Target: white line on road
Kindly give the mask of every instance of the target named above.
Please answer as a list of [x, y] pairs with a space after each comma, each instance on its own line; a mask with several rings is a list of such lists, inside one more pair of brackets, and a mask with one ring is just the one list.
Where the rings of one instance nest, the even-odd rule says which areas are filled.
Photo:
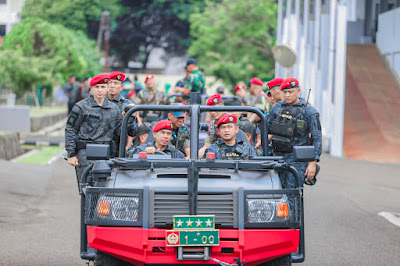
[[393, 224], [399, 227], [400, 227], [400, 217], [397, 216], [400, 214], [396, 214], [388, 212], [382, 212], [378, 213], [378, 215], [383, 217]]

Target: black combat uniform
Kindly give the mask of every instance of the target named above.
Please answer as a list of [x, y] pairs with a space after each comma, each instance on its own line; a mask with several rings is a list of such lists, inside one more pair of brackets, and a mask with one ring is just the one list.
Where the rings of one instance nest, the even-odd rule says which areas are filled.
[[[74, 106], [68, 118], [65, 133], [65, 148], [68, 153], [68, 157], [78, 156], [78, 161], [77, 172], [79, 179], [83, 171], [91, 162], [86, 159], [86, 144], [94, 143], [95, 144], [110, 144], [111, 146], [115, 146], [116, 140], [119, 140], [121, 121], [121, 114], [117, 105], [106, 99], [105, 99], [101, 107], [95, 100], [92, 95], [79, 102]], [[116, 147], [112, 147], [111, 148], [111, 156], [116, 156]]]
[[215, 157], [216, 159], [239, 160], [245, 160], [249, 158], [251, 156], [257, 156], [257, 152], [256, 151], [251, 145], [246, 142], [242, 140], [236, 139], [235, 145], [231, 146], [227, 145], [222, 139], [218, 139], [215, 143], [210, 146], [205, 152], [204, 158], [206, 158], [206, 154], [209, 152], [213, 152], [216, 156]]
[[[171, 158], [185, 159], [185, 155], [180, 151], [177, 149], [170, 143], [169, 143], [166, 149], [161, 151], [168, 155], [170, 155], [173, 157]], [[155, 147], [155, 142], [151, 143], [147, 143], [139, 146], [134, 150], [133, 154], [137, 154], [140, 152], [145, 152], [146, 148], [149, 147]], [[157, 151], [157, 148], [156, 149]]]

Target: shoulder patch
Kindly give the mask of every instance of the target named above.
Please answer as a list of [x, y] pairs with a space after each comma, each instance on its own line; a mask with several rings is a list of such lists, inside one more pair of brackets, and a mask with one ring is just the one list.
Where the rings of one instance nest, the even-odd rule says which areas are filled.
[[75, 127], [78, 116], [79, 118], [79, 113], [74, 111], [72, 111], [69, 116], [67, 122], [67, 124], [73, 127]]

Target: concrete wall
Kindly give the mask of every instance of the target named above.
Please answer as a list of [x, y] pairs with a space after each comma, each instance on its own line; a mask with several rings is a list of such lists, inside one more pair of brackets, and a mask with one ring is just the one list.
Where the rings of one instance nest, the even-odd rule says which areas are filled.
[[0, 159], [9, 160], [14, 158], [22, 154], [23, 154], [23, 150], [21, 148], [19, 144], [18, 136], [16, 132], [14, 132], [0, 131]]
[[400, 77], [400, 8], [397, 8], [390, 11], [383, 13], [379, 15], [379, 26], [377, 34], [377, 45], [382, 53], [386, 58], [392, 68], [396, 74]]
[[31, 132], [36, 132], [42, 130], [43, 128], [51, 126], [63, 119], [67, 118], [67, 112], [58, 112], [60, 113], [51, 114], [47, 114], [43, 115], [33, 116], [30, 118], [31, 128]]

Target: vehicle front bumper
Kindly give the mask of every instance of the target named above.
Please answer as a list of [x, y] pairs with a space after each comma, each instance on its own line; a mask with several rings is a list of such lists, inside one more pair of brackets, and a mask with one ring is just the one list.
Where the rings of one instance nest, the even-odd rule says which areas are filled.
[[[166, 230], [153, 228], [147, 229], [132, 227], [109, 227], [87, 226], [87, 237], [90, 248], [91, 247], [136, 265], [153, 264], [217, 264], [211, 260], [206, 261], [202, 260], [187, 260], [179, 261], [177, 258], [177, 247], [167, 247], [165, 241]], [[290, 229], [246, 229], [242, 230], [232, 229], [220, 229], [220, 245], [211, 248], [210, 257], [229, 263], [234, 263], [237, 257], [241, 262], [245, 261], [246, 265], [256, 265], [293, 252], [297, 250], [299, 245], [299, 236], [300, 230]]]

